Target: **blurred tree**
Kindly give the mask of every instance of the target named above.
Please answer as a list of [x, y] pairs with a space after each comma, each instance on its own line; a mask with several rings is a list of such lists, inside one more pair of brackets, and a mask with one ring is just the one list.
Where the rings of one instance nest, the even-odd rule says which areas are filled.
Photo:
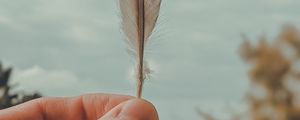
[[[295, 83], [292, 85], [300, 87], [300, 83], [296, 84], [300, 79], [299, 74], [300, 76], [299, 66], [296, 65], [300, 62], [300, 32], [294, 27], [290, 25], [285, 25], [283, 29], [278, 38], [272, 41], [274, 43], [268, 43], [266, 39], [262, 37], [257, 47], [252, 46], [246, 39], [244, 43], [241, 48], [241, 55], [244, 60], [248, 63], [252, 65], [252, 67], [249, 73], [251, 79], [250, 80], [252, 86], [256, 86], [256, 88], [262, 88], [260, 93], [250, 91], [246, 96], [248, 101], [250, 105], [251, 111], [250, 115], [252, 120], [300, 120], [300, 107], [297, 102], [299, 99], [299, 91], [293, 91], [289, 83]], [[257, 94], [265, 93], [263, 96], [257, 95]], [[254, 88], [250, 90], [254, 90]]]
[[18, 104], [23, 103], [30, 100], [38, 98], [39, 98], [42, 96], [38, 93], [29, 94], [21, 93], [12, 93], [10, 92], [13, 87], [14, 86], [9, 85], [10, 76], [12, 71], [12, 68], [4, 69], [1, 63], [0, 64], [0, 109], [4, 109]]
[[[249, 72], [251, 87], [250, 91], [246, 94], [246, 98], [249, 104], [250, 110], [244, 115], [239, 115], [237, 114], [232, 116], [232, 120], [300, 120], [300, 60], [300, 34], [299, 30], [295, 27], [291, 25], [285, 25], [282, 30], [280, 34], [276, 39], [269, 43], [265, 37], [261, 37], [257, 46], [253, 46], [245, 36], [243, 35], [244, 42], [241, 46], [240, 50], [240, 54], [244, 61], [252, 65]], [[209, 114], [198, 111], [198, 114], [206, 120], [217, 120]]]

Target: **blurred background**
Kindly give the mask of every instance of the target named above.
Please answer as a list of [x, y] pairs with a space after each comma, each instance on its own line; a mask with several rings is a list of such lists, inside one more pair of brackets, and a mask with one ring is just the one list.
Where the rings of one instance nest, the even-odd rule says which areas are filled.
[[[254, 90], [249, 72], [254, 64], [247, 64], [240, 56], [240, 49], [245, 40], [240, 34], [246, 34], [248, 41], [254, 44], [259, 44], [263, 35], [269, 43], [276, 42], [284, 24], [290, 24], [296, 27], [300, 27], [299, 5], [300, 1], [296, 0], [226, 0], [222, 1], [212, 0], [163, 0], [158, 28], [147, 50], [147, 55], [150, 65], [154, 71], [151, 79], [146, 81], [143, 96], [157, 107], [161, 120], [202, 120], [203, 112], [211, 114], [217, 118], [228, 119], [234, 113], [240, 113], [248, 110], [246, 99], [247, 93]], [[99, 92], [135, 95], [135, 84], [132, 78], [132, 71], [134, 62], [126, 50], [127, 46], [121, 33], [119, 12], [116, 0], [54, 0], [48, 1], [38, 0], [15, 1], [11, 0], [0, 0], [0, 60], [3, 64], [0, 80], [6, 79], [5, 74], [7, 68], [13, 67], [10, 80], [6, 85], [3, 81], [3, 86], [9, 85], [13, 88], [9, 91], [11, 95], [18, 94], [18, 100], [12, 103], [17, 104], [26, 100], [20, 99], [26, 96], [36, 98], [42, 96], [75, 96], [87, 93], [94, 93]]]

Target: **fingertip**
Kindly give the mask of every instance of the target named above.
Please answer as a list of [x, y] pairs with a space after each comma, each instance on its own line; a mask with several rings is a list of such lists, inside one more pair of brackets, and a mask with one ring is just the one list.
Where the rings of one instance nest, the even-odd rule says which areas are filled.
[[139, 99], [132, 99], [125, 102], [124, 102], [117, 106], [99, 120], [158, 120], [158, 114], [153, 104], [145, 100]]
[[119, 116], [120, 117], [124, 116], [127, 117], [138, 118], [135, 120], [158, 120], [158, 116], [157, 111], [154, 105], [148, 101], [141, 99], [133, 99], [129, 101], [123, 106], [123, 107], [122, 111]]

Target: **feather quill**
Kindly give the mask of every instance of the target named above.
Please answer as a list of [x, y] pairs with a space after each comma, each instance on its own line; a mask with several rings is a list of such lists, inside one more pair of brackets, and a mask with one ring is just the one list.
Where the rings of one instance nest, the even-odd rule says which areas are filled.
[[127, 42], [131, 48], [131, 52], [133, 52], [137, 62], [137, 77], [137, 98], [141, 98], [144, 80], [149, 73], [149, 69], [147, 65], [145, 64], [144, 55], [144, 48], [156, 25], [159, 14], [161, 4], [161, 0], [119, 0], [120, 9], [121, 11], [122, 25], [122, 29], [126, 37]]

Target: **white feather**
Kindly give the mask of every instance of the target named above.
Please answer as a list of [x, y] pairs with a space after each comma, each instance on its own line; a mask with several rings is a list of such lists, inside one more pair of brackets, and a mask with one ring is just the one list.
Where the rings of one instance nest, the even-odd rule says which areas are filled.
[[142, 88], [144, 80], [148, 75], [150, 70], [148, 66], [145, 64], [144, 55], [144, 49], [149, 38], [152, 34], [152, 33], [155, 28], [159, 14], [161, 2], [161, 0], [119, 0], [122, 22], [122, 29], [126, 37], [126, 40], [130, 47], [137, 61], [137, 68], [138, 92], [138, 97], [141, 97]]

